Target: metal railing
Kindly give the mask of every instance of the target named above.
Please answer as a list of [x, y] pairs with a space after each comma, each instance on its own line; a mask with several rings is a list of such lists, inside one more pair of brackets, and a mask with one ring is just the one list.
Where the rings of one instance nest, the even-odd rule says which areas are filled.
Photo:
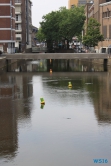
[[18, 22], [16, 21], [20, 22], [23, 21], [21, 19], [17, 19], [14, 21]]
[[15, 30], [21, 30], [23, 29], [19, 27], [15, 27]]

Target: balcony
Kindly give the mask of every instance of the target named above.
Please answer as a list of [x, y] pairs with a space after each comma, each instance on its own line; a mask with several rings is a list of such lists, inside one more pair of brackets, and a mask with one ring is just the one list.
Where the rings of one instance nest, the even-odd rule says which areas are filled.
[[16, 26], [15, 31], [18, 32], [22, 32], [22, 28], [18, 27], [18, 29]]
[[15, 0], [15, 5], [21, 5], [22, 4], [22, 0]]
[[15, 11], [16, 16], [17, 15], [21, 15], [23, 13], [20, 11]]
[[15, 23], [19, 24], [22, 23], [22, 20], [20, 19], [16, 20], [15, 19]]

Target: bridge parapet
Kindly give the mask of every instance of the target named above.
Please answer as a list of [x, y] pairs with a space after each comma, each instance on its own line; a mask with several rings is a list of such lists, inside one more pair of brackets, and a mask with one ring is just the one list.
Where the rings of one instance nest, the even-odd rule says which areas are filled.
[[6, 58], [7, 60], [12, 59], [20, 60], [25, 59], [32, 59], [30, 60], [34, 59], [32, 60], [41, 59], [109, 59], [111, 56], [109, 54], [103, 53], [98, 54], [100, 53], [26, 53], [28, 54], [24, 53], [19, 53], [21, 54], [6, 54]]

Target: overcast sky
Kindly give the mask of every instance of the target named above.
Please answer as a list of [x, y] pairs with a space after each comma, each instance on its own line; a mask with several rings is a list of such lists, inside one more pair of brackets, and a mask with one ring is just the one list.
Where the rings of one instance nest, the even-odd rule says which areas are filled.
[[68, 0], [32, 0], [33, 5], [32, 8], [32, 24], [37, 27], [39, 28], [39, 22], [43, 21], [42, 20], [42, 16], [52, 11], [59, 10], [60, 7], [64, 6], [68, 7]]

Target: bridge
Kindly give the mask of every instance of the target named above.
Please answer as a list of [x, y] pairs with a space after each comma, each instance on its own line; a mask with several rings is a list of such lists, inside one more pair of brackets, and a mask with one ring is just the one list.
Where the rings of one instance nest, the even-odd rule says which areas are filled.
[[110, 55], [106, 53], [17, 53], [15, 54], [6, 54], [6, 59], [9, 60], [30, 60], [45, 59], [105, 59], [103, 60], [107, 59], [106, 60], [110, 58]]

